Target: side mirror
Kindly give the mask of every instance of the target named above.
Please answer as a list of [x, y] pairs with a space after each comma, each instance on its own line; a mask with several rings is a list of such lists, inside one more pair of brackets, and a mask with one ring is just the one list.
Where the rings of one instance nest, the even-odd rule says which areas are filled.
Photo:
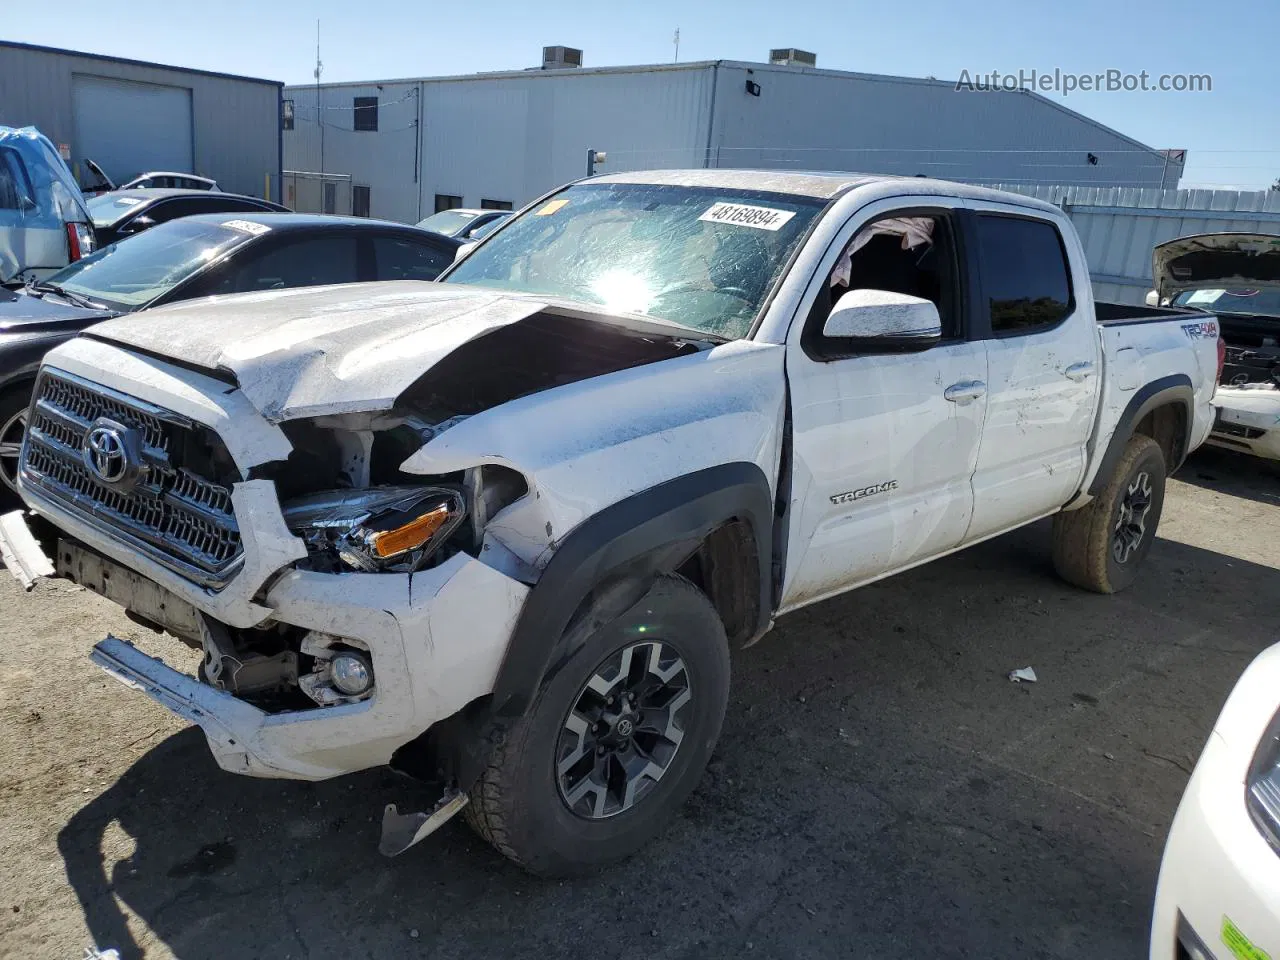
[[859, 340], [858, 347], [874, 351], [923, 350], [939, 342], [942, 336], [940, 317], [933, 302], [909, 295], [873, 289], [854, 289], [842, 295], [833, 308], [823, 327], [824, 337]]
[[1151, 307], [1160, 307], [1160, 300], [1158, 292], [1155, 289], [1148, 291], [1145, 297], [1145, 305]]
[[464, 242], [456, 248], [453, 262], [455, 263], [463, 259], [474, 247], [478, 245], [478, 241]]

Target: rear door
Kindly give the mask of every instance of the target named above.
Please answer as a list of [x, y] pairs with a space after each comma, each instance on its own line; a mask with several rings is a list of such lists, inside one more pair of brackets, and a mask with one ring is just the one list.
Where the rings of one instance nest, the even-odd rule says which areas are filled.
[[[968, 267], [960, 232], [962, 201], [930, 197], [929, 206], [903, 209], [903, 201], [883, 201], [863, 209], [842, 230], [806, 294], [801, 316], [789, 334], [787, 362], [793, 434], [792, 504], [782, 608], [795, 608], [956, 547], [970, 525], [973, 502], [971, 486], [985, 412], [986, 344], [971, 334]], [[885, 289], [933, 300], [943, 323], [943, 341], [920, 352], [860, 354], [823, 336], [821, 329], [832, 304], [845, 289]], [[873, 233], [882, 220], [932, 220], [929, 243], [913, 245], [911, 236], [879, 235], [859, 247], [864, 232]], [[847, 270], [848, 284], [840, 282], [841, 269]]]
[[974, 479], [973, 519], [965, 540], [973, 540], [994, 534], [1061, 507], [1070, 500], [1083, 479], [1098, 393], [1099, 345], [1090, 289], [1073, 289], [1072, 276], [1089, 276], [1078, 244], [1069, 244], [1060, 226], [1051, 219], [1028, 215], [1025, 207], [983, 204], [971, 214], [974, 253], [979, 269], [981, 295], [974, 328], [987, 338], [987, 414]]

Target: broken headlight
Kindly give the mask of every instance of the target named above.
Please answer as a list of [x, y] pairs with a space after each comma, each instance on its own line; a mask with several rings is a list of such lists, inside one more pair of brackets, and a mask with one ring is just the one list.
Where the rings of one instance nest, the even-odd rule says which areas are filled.
[[1250, 815], [1255, 824], [1274, 849], [1280, 854], [1280, 713], [1276, 713], [1258, 747], [1251, 765], [1247, 782], [1246, 800]]
[[466, 515], [463, 497], [458, 491], [442, 487], [381, 487], [361, 490], [336, 490], [296, 499], [284, 504], [283, 514], [288, 528], [304, 540], [312, 557], [334, 568], [368, 572], [411, 572], [421, 569], [456, 529]]

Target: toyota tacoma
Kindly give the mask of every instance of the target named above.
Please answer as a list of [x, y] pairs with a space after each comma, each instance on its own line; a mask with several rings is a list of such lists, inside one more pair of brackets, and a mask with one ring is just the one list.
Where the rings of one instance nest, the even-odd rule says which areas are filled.
[[399, 853], [459, 811], [502, 853], [538, 874], [569, 874], [630, 853], [653, 835], [695, 787], [718, 738], [729, 692], [731, 646], [751, 646], [784, 614], [1051, 515], [1054, 565], [1069, 583], [1106, 594], [1127, 586], [1153, 544], [1168, 475], [1208, 436], [1221, 353], [1215, 317], [1190, 309], [1095, 305], [1082, 247], [1064, 213], [1038, 200], [929, 179], [700, 170], [616, 174], [581, 181], [541, 198], [475, 247], [436, 283], [399, 282], [286, 290], [192, 301], [97, 325], [48, 354], [38, 376], [17, 478], [27, 509], [0, 518], [5, 564], [24, 583], [59, 575], [89, 587], [203, 652], [193, 677], [112, 636], [96, 644], [91, 657], [111, 674], [201, 727], [220, 766], [236, 774], [317, 780], [387, 763], [441, 782], [439, 806], [416, 814], [384, 809], [383, 852]]

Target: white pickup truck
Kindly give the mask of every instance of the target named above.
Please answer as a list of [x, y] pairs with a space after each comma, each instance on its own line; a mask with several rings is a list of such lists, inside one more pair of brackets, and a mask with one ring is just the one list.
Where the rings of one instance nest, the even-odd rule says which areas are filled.
[[35, 391], [18, 476], [27, 511], [0, 520], [6, 564], [21, 579], [63, 575], [204, 651], [194, 678], [113, 637], [96, 644], [93, 660], [203, 730], [222, 768], [254, 776], [319, 779], [387, 763], [440, 779], [444, 795], [435, 811], [384, 814], [383, 852], [398, 853], [464, 807], [473, 826], [507, 856], [542, 874], [590, 868], [637, 849], [693, 790], [718, 737], [729, 691], [729, 646], [755, 643], [781, 615], [1052, 514], [1054, 564], [1070, 583], [1107, 594], [1129, 585], [1155, 537], [1167, 475], [1209, 434], [1220, 351], [1215, 317], [1190, 310], [1095, 306], [1081, 244], [1061, 210], [1028, 198], [926, 179], [701, 170], [609, 175], [576, 183], [539, 200], [479, 244], [437, 284], [393, 283], [303, 289], [197, 301], [99, 325], [48, 354]]

